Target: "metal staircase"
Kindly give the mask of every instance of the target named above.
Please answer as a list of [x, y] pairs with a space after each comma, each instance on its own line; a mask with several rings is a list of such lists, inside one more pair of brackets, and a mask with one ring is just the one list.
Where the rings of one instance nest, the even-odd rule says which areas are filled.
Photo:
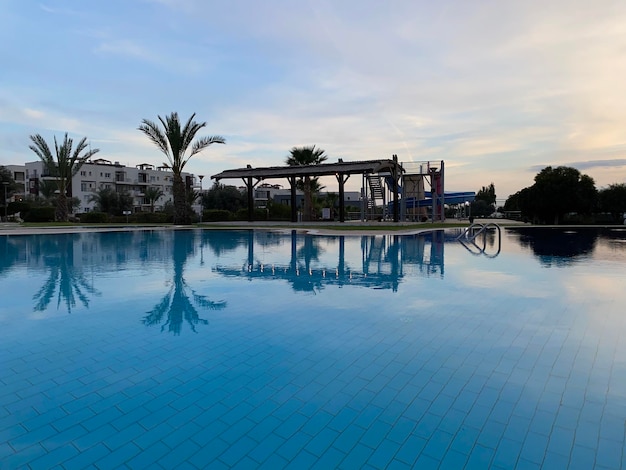
[[378, 176], [367, 175], [366, 177], [370, 190], [369, 207], [370, 209], [376, 206], [376, 200], [380, 199], [384, 202], [384, 194], [382, 185], [381, 178]]

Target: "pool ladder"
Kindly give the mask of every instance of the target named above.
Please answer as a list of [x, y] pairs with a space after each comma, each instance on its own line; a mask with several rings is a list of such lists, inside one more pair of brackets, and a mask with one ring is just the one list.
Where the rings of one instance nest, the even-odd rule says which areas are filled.
[[[482, 223], [473, 223], [464, 230], [456, 239], [458, 241], [471, 253], [475, 255], [484, 255], [488, 257], [496, 257], [500, 253], [501, 247], [501, 229], [499, 225], [492, 222], [484, 224]], [[490, 254], [486, 252], [487, 244], [487, 232], [496, 228], [498, 237], [497, 250], [495, 253]], [[480, 246], [476, 243], [476, 239], [482, 234], [483, 235], [482, 240], [482, 246]]]

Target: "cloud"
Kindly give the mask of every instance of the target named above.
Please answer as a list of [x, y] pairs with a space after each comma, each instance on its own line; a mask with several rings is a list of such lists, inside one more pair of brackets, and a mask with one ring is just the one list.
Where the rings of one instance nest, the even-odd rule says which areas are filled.
[[[612, 159], [608, 160], [595, 160], [585, 161], [571, 162], [558, 165], [561, 166], [566, 166], [575, 168], [579, 170], [587, 170], [593, 168], [618, 168], [626, 166], [626, 159]], [[537, 172], [542, 170], [546, 167], [551, 165], [545, 164], [547, 165], [536, 165], [529, 167], [529, 171]]]

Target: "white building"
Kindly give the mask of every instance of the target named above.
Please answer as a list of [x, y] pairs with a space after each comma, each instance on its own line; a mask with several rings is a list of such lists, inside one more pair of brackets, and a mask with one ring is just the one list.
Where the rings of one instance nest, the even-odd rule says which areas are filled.
[[[150, 211], [150, 202], [145, 196], [145, 190], [150, 187], [155, 187], [161, 190], [164, 195], [155, 201], [154, 210], [161, 210], [166, 202], [173, 202], [172, 186], [173, 182], [173, 173], [164, 166], [155, 167], [149, 164], [141, 164], [134, 167], [129, 167], [103, 159], [94, 159], [84, 164], [72, 180], [68, 195], [79, 199], [80, 203], [79, 212], [87, 212], [95, 210], [95, 204], [93, 197], [99, 189], [111, 189], [119, 193], [125, 192], [133, 198], [133, 212]], [[39, 196], [42, 182], [48, 180], [54, 181], [55, 179], [41, 161], [27, 162], [24, 166], [24, 175], [25, 193]], [[188, 187], [198, 190], [200, 183], [193, 174], [183, 173], [183, 178]]]

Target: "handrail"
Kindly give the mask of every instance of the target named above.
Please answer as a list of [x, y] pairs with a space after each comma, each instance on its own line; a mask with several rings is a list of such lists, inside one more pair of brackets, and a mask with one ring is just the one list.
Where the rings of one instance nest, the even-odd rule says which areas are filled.
[[[499, 225], [492, 222], [486, 224], [478, 223], [473, 223], [462, 232], [456, 239], [458, 241], [471, 253], [478, 256], [482, 254], [488, 257], [494, 258], [500, 253], [501, 247], [501, 229]], [[498, 232], [498, 248], [496, 254], [490, 254], [486, 253], [486, 235], [483, 239], [482, 247], [478, 246], [475, 241], [480, 234], [486, 234], [486, 231], [493, 228], [496, 228]], [[471, 246], [475, 247], [476, 251], [471, 248]]]

